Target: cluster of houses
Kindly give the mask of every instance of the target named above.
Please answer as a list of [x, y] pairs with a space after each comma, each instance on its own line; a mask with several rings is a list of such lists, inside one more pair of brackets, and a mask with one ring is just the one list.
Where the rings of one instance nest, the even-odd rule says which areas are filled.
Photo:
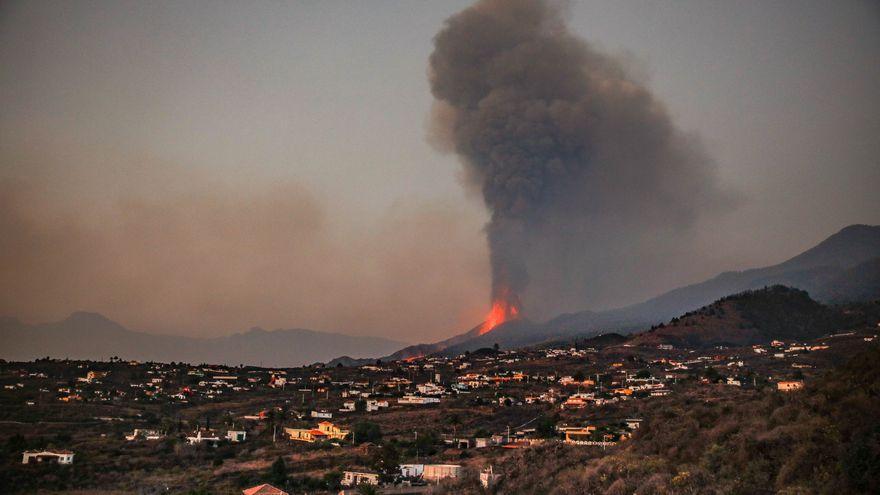
[[[551, 410], [571, 424], [556, 425], [556, 438], [538, 439], [534, 429], [521, 429], [505, 434], [454, 435], [441, 437], [449, 448], [461, 450], [490, 448], [516, 449], [553, 441], [589, 448], [609, 448], [630, 438], [642, 426], [639, 418], [587, 424], [576, 419], [588, 417], [577, 411], [669, 395], [680, 380], [703, 376], [709, 368], [721, 371], [710, 382], [739, 387], [752, 385], [753, 370], [767, 363], [785, 371], [768, 382], [779, 392], [792, 393], [805, 387], [800, 370], [810, 369], [808, 353], [826, 350], [836, 342], [830, 337], [812, 344], [776, 341], [730, 352], [680, 349], [663, 343], [639, 360], [613, 355], [597, 358], [595, 349], [564, 348], [497, 352], [468, 357], [427, 357], [408, 362], [380, 363], [339, 370], [317, 366], [283, 370], [128, 362], [137, 369], [125, 383], [118, 379], [123, 374], [81, 365], [74, 377], [39, 386], [47, 401], [67, 403], [129, 401], [144, 403], [171, 403], [178, 406], [222, 400], [248, 393], [261, 394], [253, 409], [266, 408], [250, 415], [234, 411], [234, 425], [220, 429], [196, 428], [179, 439], [192, 446], [261, 441], [265, 429], [253, 428], [254, 422], [277, 426], [278, 434], [291, 445], [325, 442], [336, 446], [357, 442], [347, 420], [390, 411], [412, 411], [444, 404], [523, 408], [522, 413]], [[462, 465], [446, 463], [401, 464], [397, 482], [432, 483], [462, 476]], [[23, 451], [22, 464], [44, 463], [73, 464], [74, 452], [67, 450]], [[386, 478], [375, 472], [351, 468], [343, 472], [343, 486], [378, 485]], [[129, 442], [161, 441], [167, 432], [144, 426], [124, 435]], [[23, 381], [3, 385], [14, 394], [26, 388], [24, 377], [39, 383], [50, 379], [46, 373], [22, 371], [16, 378]], [[244, 495], [285, 495], [284, 491], [266, 484], [244, 490]], [[490, 465], [478, 473], [483, 486], [495, 485], [501, 476]], [[553, 360], [549, 365], [533, 363], [540, 360]], [[157, 422], [134, 422], [149, 427]], [[433, 461], [453, 459], [440, 456]]]
[[753, 352], [760, 355], [770, 355], [772, 352], [772, 358], [781, 359], [797, 357], [800, 353], [820, 351], [829, 349], [830, 347], [827, 343], [813, 344], [792, 342], [787, 344], [783, 341], [777, 340], [773, 340], [768, 347], [763, 345], [756, 345], [752, 346]]
[[[87, 370], [84, 376], [76, 377], [75, 384], [57, 388], [57, 400], [66, 403], [87, 401], [92, 402], [113, 402], [123, 400], [131, 400], [135, 402], [187, 403], [194, 399], [212, 400], [232, 392], [246, 392], [265, 383], [272, 386], [271, 380], [272, 372], [265, 370], [248, 370], [248, 376], [240, 376], [229, 369], [221, 367], [198, 367], [194, 368], [180, 364], [150, 363], [146, 364], [135, 361], [127, 362], [130, 367], [146, 368], [138, 378], [124, 383], [107, 383], [110, 372], [106, 370]], [[28, 376], [32, 378], [49, 379], [45, 373], [37, 373]], [[49, 389], [40, 389], [41, 393], [48, 393]]]
[[[554, 384], [558, 386], [520, 395], [496, 397], [499, 405], [508, 406], [530, 405], [540, 403], [556, 404], [564, 410], [601, 406], [631, 399], [663, 396], [670, 393], [669, 383], [681, 374], [714, 363], [714, 357], [702, 356], [684, 359], [662, 358], [650, 364], [664, 367], [661, 375], [636, 378], [628, 375], [623, 363], [610, 363], [608, 372], [621, 375], [599, 383], [596, 379], [572, 376], [532, 375], [521, 371], [497, 369], [493, 372], [487, 371], [502, 365], [514, 365], [537, 358], [550, 359], [582, 359], [594, 353], [596, 349], [554, 348], [537, 351], [508, 351], [472, 358], [430, 357], [407, 363], [364, 365], [359, 369], [364, 380], [344, 381], [334, 380], [334, 373], [317, 368], [308, 376], [291, 376], [288, 370], [262, 369], [241, 369], [215, 366], [188, 367], [156, 363], [128, 363], [134, 366], [148, 366], [143, 380], [132, 380], [127, 386], [103, 391], [94, 387], [85, 391], [78, 387], [59, 387], [58, 400], [65, 402], [92, 400], [108, 401], [128, 398], [134, 401], [163, 401], [185, 403], [195, 400], [218, 400], [231, 393], [243, 393], [262, 388], [299, 392], [312, 399], [323, 394], [329, 399], [330, 391], [342, 390], [343, 401], [333, 409], [316, 409], [311, 416], [317, 419], [331, 419], [333, 410], [343, 413], [377, 413], [392, 406], [428, 406], [440, 403], [446, 396], [472, 392], [488, 387], [500, 390], [507, 385], [525, 382]], [[769, 348], [782, 350], [784, 356], [794, 355], [803, 350], [820, 350], [828, 347], [823, 345], [788, 344], [773, 342]], [[88, 370], [80, 382], [87, 386], [100, 385], [108, 372], [99, 370]], [[459, 375], [442, 380], [442, 370], [459, 371]], [[738, 376], [731, 376], [727, 383], [731, 385], [742, 384]], [[755, 354], [768, 352], [764, 346], [754, 346]], [[429, 380], [417, 380], [427, 372], [434, 374]], [[476, 364], [483, 371], [470, 371]], [[794, 362], [793, 367], [808, 366]]]
[[[375, 412], [390, 407], [389, 402], [386, 400], [368, 399], [361, 399], [363, 402], [363, 411], [368, 412]], [[338, 410], [341, 412], [356, 412], [358, 409], [358, 401], [345, 401], [341, 409]]]
[[[461, 476], [462, 470], [462, 466], [458, 464], [401, 464], [399, 467], [399, 473], [395, 481], [436, 483], [448, 478], [457, 478]], [[364, 471], [348, 470], [343, 472], [343, 477], [341, 481], [342, 486], [347, 487], [353, 487], [361, 485], [370, 485], [379, 486], [381, 477], [379, 473], [371, 471]]]

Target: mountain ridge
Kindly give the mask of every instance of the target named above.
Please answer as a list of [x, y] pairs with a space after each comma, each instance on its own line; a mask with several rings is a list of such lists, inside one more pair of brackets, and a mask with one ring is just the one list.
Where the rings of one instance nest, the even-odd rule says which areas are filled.
[[[416, 355], [420, 352], [450, 355], [498, 343], [501, 347], [510, 348], [606, 332], [631, 333], [704, 306], [726, 296], [767, 286], [782, 285], [798, 288], [817, 295], [821, 301], [832, 302], [827, 299], [831, 291], [828, 285], [836, 283], [840, 291], [847, 292], [847, 286], [840, 280], [847, 272], [880, 256], [880, 226], [853, 224], [843, 228], [814, 246], [775, 265], [736, 271], [725, 271], [707, 280], [673, 289], [642, 302], [619, 308], [602, 311], [585, 311], [563, 314], [542, 323], [519, 320], [504, 323], [486, 334], [465, 338], [470, 331], [434, 344], [419, 344], [405, 348], [381, 359], [393, 359], [403, 355]], [[880, 286], [880, 270], [876, 270], [876, 275], [859, 283], [861, 290], [870, 294], [871, 287]], [[835, 293], [836, 299], [847, 299], [847, 294]]]
[[76, 311], [60, 321], [36, 324], [26, 324], [13, 317], [0, 317], [0, 339], [3, 343], [0, 357], [13, 360], [27, 360], [48, 356], [92, 359], [112, 356], [145, 361], [176, 361], [234, 365], [242, 364], [289, 367], [327, 361], [338, 354], [338, 349], [353, 353], [383, 354], [401, 347], [404, 343], [378, 337], [349, 335], [333, 332], [324, 332], [301, 328], [268, 330], [254, 328], [222, 337], [201, 338], [161, 334], [152, 334], [131, 330], [99, 313]]

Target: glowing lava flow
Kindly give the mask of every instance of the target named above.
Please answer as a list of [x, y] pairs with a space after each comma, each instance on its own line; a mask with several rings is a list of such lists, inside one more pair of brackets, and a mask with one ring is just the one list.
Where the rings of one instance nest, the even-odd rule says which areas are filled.
[[517, 318], [519, 314], [520, 310], [517, 304], [502, 300], [496, 300], [493, 304], [491, 310], [479, 330], [480, 335], [487, 333], [499, 325], [503, 323]]

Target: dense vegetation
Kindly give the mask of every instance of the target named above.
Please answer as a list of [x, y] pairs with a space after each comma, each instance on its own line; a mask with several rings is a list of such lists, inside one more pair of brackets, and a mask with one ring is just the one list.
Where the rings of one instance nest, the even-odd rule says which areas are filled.
[[847, 323], [840, 313], [811, 299], [807, 292], [797, 289], [777, 285], [756, 291], [748, 291], [737, 295], [732, 298], [734, 306], [744, 319], [760, 332], [766, 339], [801, 340], [813, 338], [833, 333]]

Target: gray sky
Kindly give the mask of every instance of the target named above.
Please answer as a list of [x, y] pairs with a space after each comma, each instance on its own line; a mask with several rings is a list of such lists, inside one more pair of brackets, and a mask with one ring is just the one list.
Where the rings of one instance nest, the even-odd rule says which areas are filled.
[[[408, 341], [437, 340], [475, 325], [488, 307], [489, 269], [482, 227], [487, 217], [480, 198], [462, 189], [456, 157], [439, 153], [424, 140], [431, 100], [425, 71], [433, 37], [447, 18], [469, 2], [26, 2], [3, 2], [0, 13], [0, 217], [0, 313], [31, 321], [53, 320], [79, 309], [98, 311], [134, 329], [214, 336], [251, 327], [300, 327], [387, 336]], [[726, 270], [775, 263], [801, 251], [850, 223], [880, 223], [880, 96], [880, 10], [873, 2], [662, 2], [572, 2], [569, 28], [603, 51], [621, 57], [667, 107], [678, 127], [699, 134], [717, 164], [722, 184], [739, 195], [737, 206], [699, 227], [698, 256], [685, 266], [670, 266], [666, 276], [634, 291], [622, 304]]]

